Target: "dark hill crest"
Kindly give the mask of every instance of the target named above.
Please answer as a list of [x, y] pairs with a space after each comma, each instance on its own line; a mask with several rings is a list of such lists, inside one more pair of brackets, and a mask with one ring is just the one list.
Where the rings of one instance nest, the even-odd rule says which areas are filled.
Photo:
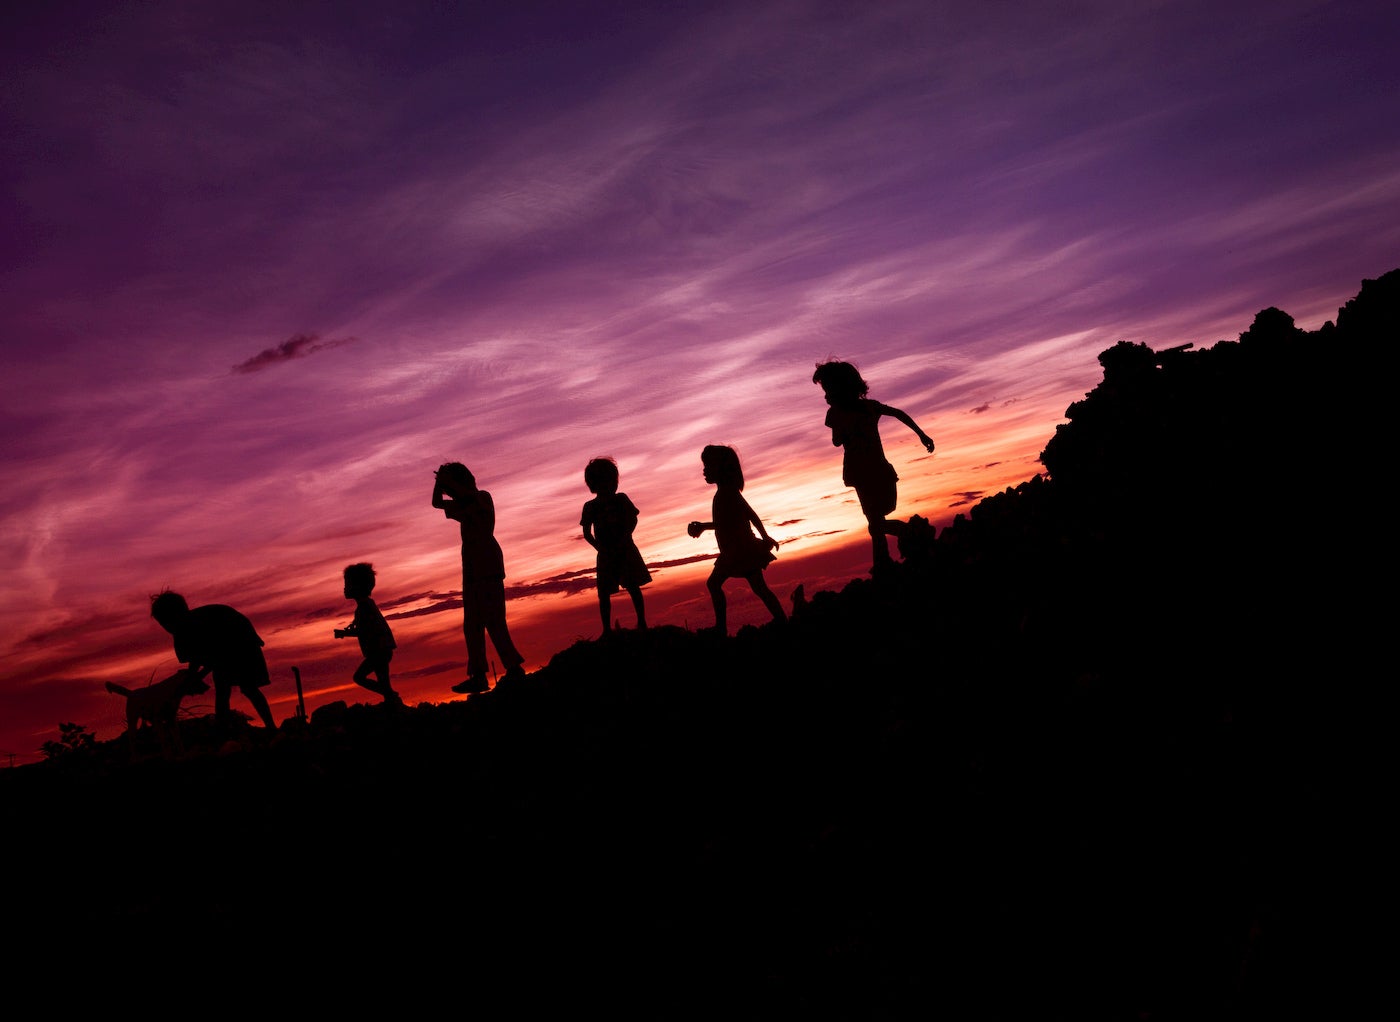
[[204, 977], [204, 957], [253, 942], [262, 968], [316, 976], [323, 997], [404, 996], [398, 976], [431, 991], [529, 1003], [552, 992], [658, 1013], [728, 1010], [764, 1018], [813, 1008], [861, 1017], [955, 1009], [958, 1017], [1146, 1018], [1256, 1011], [1329, 993], [1323, 979], [1348, 950], [1323, 881], [1335, 858], [1333, 807], [1347, 786], [1345, 706], [1327, 680], [1346, 668], [1341, 563], [1298, 509], [1331, 496], [1374, 378], [1359, 368], [1400, 336], [1400, 269], [1370, 281], [1319, 331], [1301, 331], [1284, 311], [1263, 309], [1237, 340], [1156, 350], [1124, 341], [1102, 352], [1103, 382], [1070, 407], [1040, 456], [1047, 472], [985, 499], [940, 532], [916, 518], [895, 570], [830, 592], [798, 593], [788, 624], [744, 628], [731, 639], [666, 627], [573, 644], [518, 685], [465, 701], [392, 712], [380, 706], [326, 707], [264, 748], [126, 765], [124, 745], [103, 742], [90, 756], [0, 771], [16, 877], [33, 878], [43, 895], [10, 922], [25, 955], [58, 946], [83, 968], [159, 954]]

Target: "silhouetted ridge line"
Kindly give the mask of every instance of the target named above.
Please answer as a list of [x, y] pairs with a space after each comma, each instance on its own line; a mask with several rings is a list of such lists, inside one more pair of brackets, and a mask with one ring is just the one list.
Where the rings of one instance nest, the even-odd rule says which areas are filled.
[[[1351, 848], [1336, 836], [1355, 784], [1355, 711], [1347, 679], [1360, 676], [1336, 549], [1303, 508], [1336, 492], [1335, 468], [1375, 382], [1356, 384], [1357, 366], [1397, 340], [1399, 269], [1371, 281], [1319, 331], [1302, 331], [1279, 309], [1264, 309], [1236, 341], [1153, 350], [1123, 341], [1102, 353], [1104, 380], [1071, 408], [1040, 456], [1047, 472], [982, 500], [941, 533], [917, 516], [900, 531], [901, 564], [835, 591], [794, 592], [789, 619], [724, 635], [656, 625], [577, 642], [510, 686], [464, 701], [407, 708], [331, 705], [252, 752], [127, 765], [124, 747], [102, 742], [87, 755], [0, 771], [13, 873], [45, 894], [9, 920], [34, 948], [96, 962], [120, 946], [194, 966], [255, 938], [268, 961], [294, 962], [374, 926], [376, 967], [354, 977], [354, 994], [447, 976], [456, 988], [591, 990], [604, 978], [610, 1005], [633, 998], [623, 977], [647, 977], [645, 1008], [790, 1014], [813, 1006], [852, 1017], [926, 1012], [931, 999], [983, 1017], [1140, 1018], [1171, 1013], [1268, 1016], [1331, 996], [1354, 929], [1336, 915]], [[55, 837], [102, 835], [102, 868], [72, 868], [53, 855]], [[196, 850], [199, 871], [238, 879], [228, 890], [171, 883], [171, 851]], [[183, 720], [185, 745], [208, 748], [205, 720]], [[441, 933], [482, 935], [466, 948]]]

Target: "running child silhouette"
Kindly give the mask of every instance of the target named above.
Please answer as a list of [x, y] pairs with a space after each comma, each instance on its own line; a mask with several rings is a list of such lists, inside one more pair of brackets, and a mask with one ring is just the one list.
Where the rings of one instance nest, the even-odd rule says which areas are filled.
[[715, 610], [715, 632], [727, 635], [727, 602], [723, 587], [725, 580], [738, 577], [745, 580], [777, 621], [786, 621], [786, 615], [777, 597], [767, 585], [763, 572], [775, 558], [773, 551], [780, 545], [766, 533], [764, 525], [743, 496], [744, 478], [738, 453], [729, 446], [707, 445], [701, 455], [704, 480], [717, 488], [712, 501], [712, 521], [691, 521], [686, 530], [691, 537], [699, 537], [705, 530], [714, 529], [719, 552], [707, 584]]
[[442, 510], [446, 517], [459, 523], [461, 536], [463, 627], [467, 651], [467, 679], [451, 687], [456, 693], [479, 693], [488, 691], [486, 640], [488, 634], [506, 668], [502, 682], [524, 678], [523, 657], [514, 645], [506, 622], [505, 573], [502, 549], [494, 535], [496, 516], [493, 500], [489, 492], [477, 488], [475, 476], [459, 461], [442, 464], [436, 471], [431, 506]]
[[831, 429], [832, 444], [843, 448], [843, 483], [855, 489], [872, 538], [873, 570], [888, 566], [892, 561], [886, 536], [900, 536], [905, 523], [886, 520], [897, 504], [897, 474], [885, 456], [879, 431], [879, 420], [883, 415], [895, 418], [914, 432], [928, 452], [934, 451], [934, 441], [903, 411], [868, 398], [869, 387], [855, 366], [849, 362], [830, 360], [816, 365], [813, 382], [822, 386], [829, 409], [824, 423]]
[[635, 610], [638, 630], [647, 628], [641, 587], [651, 581], [651, 576], [632, 537], [640, 513], [625, 493], [618, 493], [619, 473], [615, 460], [605, 457], [590, 459], [585, 468], [584, 477], [587, 488], [596, 496], [583, 505], [581, 523], [584, 539], [597, 550], [596, 569], [598, 599], [603, 633], [611, 632], [611, 596], [622, 587], [628, 592]]
[[402, 706], [404, 702], [391, 685], [389, 666], [396, 644], [391, 628], [371, 596], [378, 577], [370, 563], [356, 563], [346, 567], [343, 572], [345, 598], [356, 602], [353, 620], [346, 628], [333, 630], [336, 638], [357, 637], [363, 660], [352, 676], [355, 683], [381, 696], [387, 705]]

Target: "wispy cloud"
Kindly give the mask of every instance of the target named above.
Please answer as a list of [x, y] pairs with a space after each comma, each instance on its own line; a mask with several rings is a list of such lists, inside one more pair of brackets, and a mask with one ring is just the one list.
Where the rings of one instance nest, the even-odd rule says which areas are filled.
[[318, 334], [298, 334], [273, 347], [265, 349], [249, 359], [232, 367], [232, 373], [251, 373], [261, 371], [280, 364], [308, 357], [319, 352], [340, 347], [354, 342], [356, 338], [350, 337], [322, 341]]

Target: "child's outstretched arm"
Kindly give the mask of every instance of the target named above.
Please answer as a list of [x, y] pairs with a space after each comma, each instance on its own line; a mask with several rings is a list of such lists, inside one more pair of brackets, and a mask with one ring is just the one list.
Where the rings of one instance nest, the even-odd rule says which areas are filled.
[[932, 452], [935, 446], [934, 442], [915, 422], [908, 414], [899, 409], [884, 405], [882, 409], [884, 413], [893, 417], [905, 425], [914, 432], [928, 452]]
[[705, 530], [712, 530], [714, 526], [713, 522], [690, 521], [687, 527], [688, 534], [693, 538], [698, 538]]

